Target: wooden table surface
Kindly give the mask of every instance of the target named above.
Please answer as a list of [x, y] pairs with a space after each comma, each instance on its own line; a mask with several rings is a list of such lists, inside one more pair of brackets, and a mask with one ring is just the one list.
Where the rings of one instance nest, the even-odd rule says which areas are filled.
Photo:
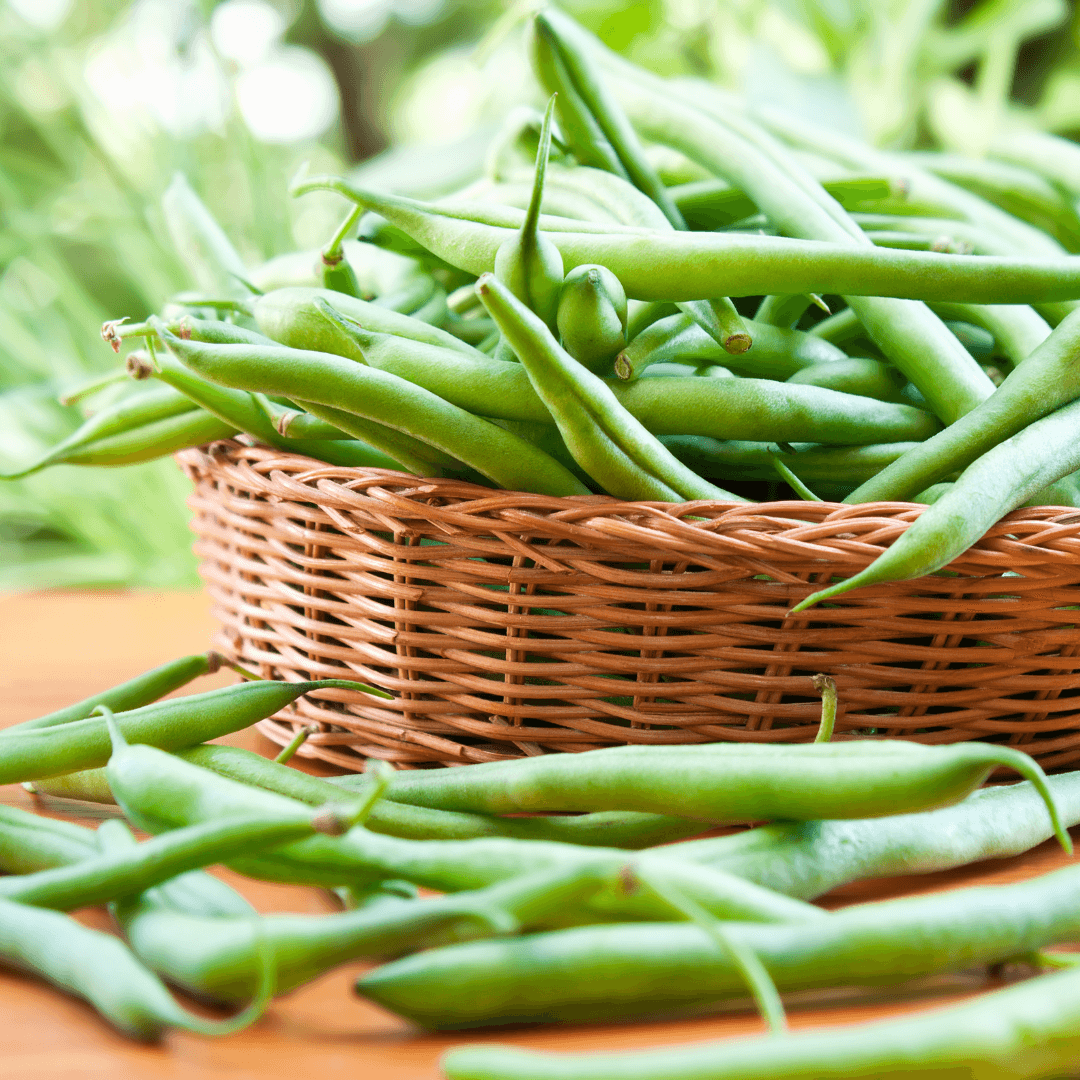
[[[252, 1080], [283, 1076], [330, 1080], [341, 1078], [429, 1080], [438, 1076], [437, 1061], [444, 1049], [467, 1042], [506, 1042], [525, 1047], [576, 1051], [627, 1049], [761, 1032], [755, 1015], [739, 1008], [706, 1018], [653, 1023], [506, 1028], [449, 1036], [427, 1034], [351, 994], [351, 982], [367, 965], [348, 964], [275, 1001], [265, 1017], [249, 1030], [217, 1041], [175, 1032], [153, 1047], [134, 1043], [113, 1032], [89, 1007], [27, 977], [0, 971], [0, 1076], [8, 1080]], [[0, 726], [6, 726], [58, 708], [176, 656], [206, 650], [212, 628], [206, 599], [199, 593], [62, 592], [0, 597]], [[790, 1007], [792, 1027], [854, 1023], [896, 1013], [936, 1007], [1001, 985], [978, 972], [935, 980], [896, 992], [844, 992], [804, 995]], [[1059, 868], [1067, 859], [1051, 842], [1023, 856], [921, 877], [863, 882], [838, 890], [823, 900], [826, 906], [941, 890], [978, 883], [1006, 883]], [[332, 908], [319, 890], [254, 882], [221, 872], [262, 910], [318, 913]], [[73, 804], [38, 800], [15, 785], [0, 786], [0, 800], [9, 805], [61, 815]], [[277, 749], [256, 733], [246, 732], [221, 740], [271, 754]], [[92, 908], [78, 918], [100, 929], [110, 928], [104, 911]], [[230, 674], [222, 673], [197, 683], [199, 691], [232, 681]]]

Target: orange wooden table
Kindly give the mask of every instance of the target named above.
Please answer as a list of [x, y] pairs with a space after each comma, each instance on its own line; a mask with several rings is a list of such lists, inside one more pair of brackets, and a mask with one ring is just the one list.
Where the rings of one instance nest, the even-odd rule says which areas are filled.
[[[275, 1001], [265, 1017], [250, 1030], [218, 1041], [174, 1032], [157, 1046], [141, 1046], [116, 1034], [88, 1007], [24, 976], [0, 971], [0, 1076], [7, 1080], [262, 1080], [273, 1078], [433, 1080], [442, 1051], [465, 1042], [510, 1042], [524, 1047], [578, 1051], [628, 1049], [758, 1032], [762, 1024], [750, 1012], [735, 1010], [700, 1019], [627, 1025], [509, 1028], [446, 1036], [426, 1034], [351, 995], [351, 982], [366, 964], [344, 966]], [[200, 593], [49, 593], [0, 598], [0, 727], [56, 709], [174, 657], [207, 649], [212, 626], [207, 602]], [[931, 980], [903, 991], [814, 993], [790, 999], [792, 1027], [851, 1023], [945, 1004], [1001, 984], [978, 973]], [[1052, 842], [1023, 856], [922, 877], [861, 882], [836, 891], [822, 901], [828, 906], [946, 889], [968, 884], [1009, 882], [1051, 871], [1068, 861]], [[221, 872], [262, 910], [318, 913], [332, 908], [320, 891], [254, 882]], [[35, 799], [16, 785], [0, 786], [0, 801], [22, 808], [61, 815], [72, 805]], [[271, 754], [278, 749], [251, 731], [222, 740]], [[87, 924], [108, 928], [105, 913], [97, 908], [78, 915]], [[231, 682], [231, 674], [223, 673], [197, 683], [198, 691]]]

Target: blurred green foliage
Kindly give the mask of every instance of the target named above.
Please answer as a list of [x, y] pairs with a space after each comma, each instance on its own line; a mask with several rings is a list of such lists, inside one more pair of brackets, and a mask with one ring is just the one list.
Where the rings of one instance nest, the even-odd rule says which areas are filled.
[[[324, 243], [341, 214], [333, 196], [288, 200], [287, 181], [304, 159], [318, 172], [334, 171], [402, 143], [363, 167], [370, 181], [417, 189], [463, 184], [479, 169], [487, 138], [513, 103], [539, 101], [520, 48], [520, 23], [534, 4], [501, 0], [131, 0], [0, 0], [0, 468], [16, 468], [78, 425], [80, 412], [57, 405], [56, 394], [116, 362], [97, 332], [104, 318], [144, 317], [189, 283], [170, 248], [156, 206], [175, 169], [183, 170], [251, 266], [278, 252]], [[1080, 133], [1080, 29], [1075, 4], [1052, 0], [566, 0], [560, 4], [613, 47], [664, 75], [704, 78], [886, 145], [980, 154], [996, 131], [1016, 123], [1066, 134]], [[196, 582], [183, 502], [188, 486], [171, 461], [116, 470], [60, 467], [0, 487], [0, 590], [72, 584], [180, 585]], [[296, 120], [337, 98], [320, 129], [297, 134]], [[276, 136], [270, 127], [276, 108], [285, 127]], [[424, 143], [447, 144], [433, 154], [414, 147]]]

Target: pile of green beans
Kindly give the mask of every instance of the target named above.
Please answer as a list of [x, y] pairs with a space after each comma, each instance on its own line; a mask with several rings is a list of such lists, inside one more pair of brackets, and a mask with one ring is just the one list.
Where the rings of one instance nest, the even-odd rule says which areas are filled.
[[[1070, 851], [1066, 828], [1080, 821], [1080, 773], [1048, 777], [1019, 750], [978, 743], [936, 747], [891, 741], [830, 743], [837, 703], [831, 679], [814, 678], [823, 703], [819, 741], [811, 745], [618, 748], [453, 769], [396, 773], [377, 761], [363, 775], [321, 780], [248, 751], [197, 741], [238, 728], [304, 692], [356, 684], [330, 680], [292, 685], [256, 682], [176, 699], [154, 700], [220, 665], [219, 656], [180, 658], [69, 707], [0, 733], [0, 757], [11, 779], [36, 776], [31, 790], [114, 801], [130, 823], [154, 835], [140, 844], [120, 820], [86, 828], [7, 808], [0, 820], [0, 957], [88, 1000], [113, 1026], [138, 1039], [158, 1038], [170, 1026], [214, 1035], [236, 1030], [256, 1018], [271, 998], [356, 958], [384, 962], [357, 982], [356, 992], [426, 1027], [454, 1029], [486, 1024], [617, 1019], [705, 1007], [749, 993], [772, 1025], [783, 1025], [783, 991], [901, 981], [1027, 956], [1080, 936], [1075, 909], [1076, 867], [1021, 884], [851, 907], [829, 914], [809, 901], [843, 882], [884, 874], [919, 873], [1022, 851], [1053, 835]], [[322, 916], [258, 915], [240, 895], [201, 868], [219, 862], [254, 878], [334, 888], [350, 899], [352, 910]], [[161, 979], [202, 1001], [246, 1007], [229, 1021], [201, 1022], [167, 999]], [[107, 902], [126, 943], [85, 930], [62, 912]], [[715, 822], [770, 821], [740, 833], [673, 844]], [[1029, 778], [1018, 785], [975, 790], [993, 769], [1004, 764]], [[510, 815], [538, 810], [556, 816], [521, 819]], [[417, 898], [416, 886], [447, 894]], [[282, 756], [299, 748], [304, 730]]]

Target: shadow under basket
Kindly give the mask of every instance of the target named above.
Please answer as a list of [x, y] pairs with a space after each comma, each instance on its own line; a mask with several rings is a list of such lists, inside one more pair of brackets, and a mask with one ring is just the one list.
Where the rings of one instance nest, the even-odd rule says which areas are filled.
[[1080, 758], [1080, 511], [1059, 507], [1024, 508], [1009, 515], [944, 571], [916, 580], [861, 589], [789, 619], [786, 611], [825, 582], [857, 573], [893, 542], [924, 508], [910, 503], [629, 503], [602, 496], [555, 498], [374, 469], [340, 468], [270, 449], [223, 442], [177, 455], [193, 483], [195, 549], [221, 628], [215, 646], [268, 679], [355, 678], [392, 691], [392, 702], [349, 691], [322, 691], [259, 725], [272, 740], [285, 745], [302, 725], [319, 725], [299, 753], [358, 771], [370, 755], [404, 766], [468, 763], [624, 744], [811, 741], [821, 710], [810, 676], [828, 672], [839, 685], [838, 737], [897, 736], [934, 744], [979, 738], [1020, 746], [1051, 769]]

